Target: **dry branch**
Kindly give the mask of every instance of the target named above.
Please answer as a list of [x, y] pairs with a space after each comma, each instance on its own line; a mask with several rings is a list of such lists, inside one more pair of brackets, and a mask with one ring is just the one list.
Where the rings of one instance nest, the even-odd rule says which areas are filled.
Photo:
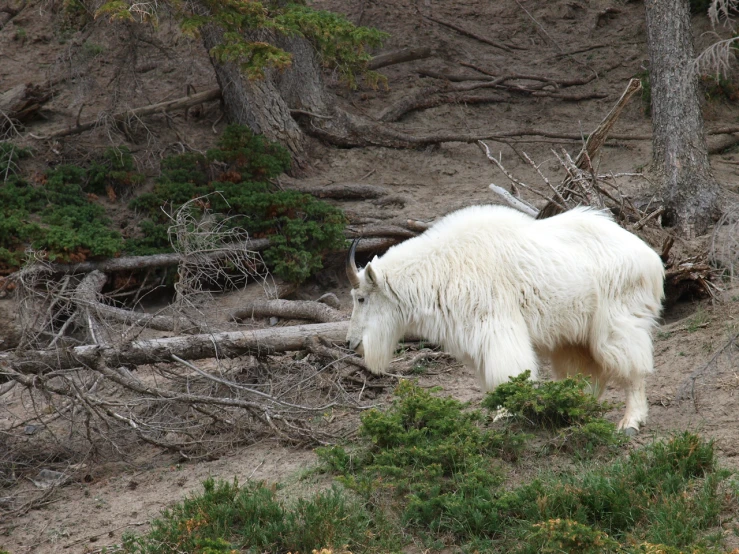
[[[575, 94], [570, 94], [541, 90], [544, 86], [571, 86], [566, 81], [554, 82], [548, 80], [536, 87], [504, 84], [509, 80], [526, 77], [527, 76], [510, 75], [492, 79], [486, 79], [448, 75], [424, 69], [421, 74], [436, 78], [446, 80], [442, 85], [423, 88], [402, 98], [397, 102], [389, 106], [378, 115], [378, 120], [385, 122], [397, 121], [411, 111], [429, 108], [444, 104], [453, 103], [463, 104], [492, 103], [510, 101], [509, 97], [491, 94], [486, 95], [470, 94], [471, 91], [483, 89], [494, 89], [498, 92], [505, 92], [513, 94], [521, 94], [538, 97], [549, 97], [565, 101], [576, 102], [591, 99], [608, 97], [607, 94], [590, 92]], [[457, 83], [451, 81], [473, 81]]]
[[[601, 146], [605, 143], [610, 131], [626, 105], [636, 92], [641, 91], [641, 82], [637, 79], [631, 79], [623, 93], [616, 104], [599, 125], [594, 132], [590, 134], [584, 146], [578, 155], [574, 163], [576, 168], [588, 171], [592, 170], [591, 160], [595, 158]], [[537, 218], [542, 219], [552, 216], [563, 211], [563, 207], [560, 202], [551, 201], [541, 209]], [[572, 175], [557, 188], [562, 199], [567, 200], [572, 197]]]
[[[518, 131], [495, 133], [488, 132], [476, 134], [465, 134], [441, 132], [429, 135], [413, 135], [397, 130], [385, 125], [343, 111], [340, 116], [344, 120], [335, 126], [322, 127], [317, 123], [305, 131], [311, 135], [330, 144], [342, 147], [379, 146], [402, 149], [451, 142], [471, 143], [483, 140], [507, 139], [517, 137], [537, 136], [581, 142], [582, 135], [552, 132], [536, 129], [526, 129]], [[609, 138], [616, 140], [648, 140], [652, 137], [637, 135], [613, 135]]]
[[400, 120], [403, 116], [412, 111], [432, 108], [444, 104], [461, 104], [459, 105], [503, 102], [508, 101], [507, 97], [494, 93], [485, 95], [471, 94], [446, 90], [445, 86], [439, 87], [426, 87], [414, 93], [405, 96], [395, 103], [389, 106], [378, 115], [378, 120], [385, 122], [394, 122]]
[[[467, 81], [484, 82], [488, 83], [492, 86], [509, 89], [513, 91], [528, 91], [532, 92], [540, 90], [545, 87], [556, 88], [554, 89], [585, 85], [593, 81], [597, 75], [592, 75], [583, 78], [567, 79], [559, 79], [545, 76], [530, 74], [517, 74], [497, 75], [472, 64], [461, 62], [461, 65], [474, 69], [487, 76], [482, 78], [478, 75], [453, 75], [441, 73], [432, 70], [422, 69], [418, 71], [419, 75], [456, 82], [463, 82]], [[511, 81], [533, 81], [538, 83], [536, 85], [530, 84], [525, 86], [521, 85], [505, 85]]]
[[255, 302], [231, 312], [231, 317], [236, 320], [240, 320], [257, 317], [279, 317], [287, 319], [304, 319], [323, 323], [340, 321], [346, 318], [342, 313], [320, 302], [282, 300], [278, 299]]
[[[184, 97], [139, 108], [128, 110], [112, 115], [110, 119], [117, 123], [122, 123], [133, 118], [139, 118], [157, 113], [164, 113], [181, 109], [185, 109], [206, 102], [216, 100], [221, 98], [221, 92], [220, 87], [190, 96]], [[51, 132], [45, 136], [32, 136], [37, 139], [44, 140], [59, 138], [83, 132], [91, 129], [101, 124], [104, 118], [101, 118], [81, 124], [77, 123], [74, 127], [69, 126], [65, 128], [56, 130]]]
[[517, 198], [501, 187], [490, 183], [489, 188], [511, 207], [535, 218], [538, 214], [538, 210], [521, 199]]
[[384, 67], [425, 58], [432, 56], [432, 50], [428, 47], [420, 47], [418, 48], [407, 48], [380, 54], [372, 58], [368, 63], [367, 68], [371, 70], [375, 70]]
[[[129, 256], [96, 261], [88, 261], [72, 264], [47, 263], [41, 266], [28, 268], [27, 272], [44, 271], [54, 274], [68, 274], [87, 273], [97, 270], [104, 273], [138, 271], [148, 269], [153, 269], [177, 265], [182, 262], [182, 255], [178, 253], [167, 253], [147, 256]], [[242, 244], [244, 248], [253, 251], [261, 251], [269, 246], [269, 239], [251, 239]], [[216, 260], [227, 257], [229, 253], [222, 251], [201, 254], [205, 259]]]
[[78, 306], [78, 313], [81, 314], [89, 333], [89, 338], [91, 343], [101, 345], [105, 343], [104, 334], [102, 329], [95, 317], [93, 307], [99, 304], [98, 298], [107, 280], [106, 274], [98, 271], [94, 271], [85, 276], [75, 290], [73, 296], [73, 300]]
[[[176, 329], [186, 332], [202, 332], [199, 325], [177, 318], [132, 311], [104, 304], [97, 299], [100, 291], [107, 278], [102, 272], [95, 270], [87, 275], [75, 291], [74, 300], [86, 314], [88, 321], [96, 317], [115, 322], [128, 325], [134, 325], [162, 331], [172, 331]], [[85, 285], [88, 278], [92, 280], [93, 286]]]

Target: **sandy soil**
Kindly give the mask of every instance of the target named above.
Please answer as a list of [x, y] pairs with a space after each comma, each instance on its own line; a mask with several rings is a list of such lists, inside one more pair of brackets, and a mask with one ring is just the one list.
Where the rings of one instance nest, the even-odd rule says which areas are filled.
[[[385, 0], [346, 2], [319, 0], [314, 6], [345, 12], [352, 20], [390, 32], [387, 48], [430, 44], [438, 56], [386, 69], [390, 90], [337, 91], [345, 104], [370, 116], [432, 80], [417, 73], [420, 69], [467, 75], [475, 73], [458, 62], [480, 65], [497, 74], [536, 74], [559, 80], [597, 76], [587, 84], [561, 90], [570, 94], [603, 93], [605, 98], [576, 101], [519, 95], [501, 96], [502, 102], [472, 105], [449, 104], [409, 114], [397, 125], [407, 132], [423, 134], [439, 131], [466, 133], [517, 131], [533, 128], [562, 133], [588, 133], [598, 125], [632, 77], [644, 69], [646, 57], [643, 3], [612, 0], [493, 2], [486, 0], [456, 0], [452, 2]], [[200, 44], [174, 38], [177, 32], [164, 24], [162, 41], [153, 47], [146, 32], [133, 42], [124, 29], [95, 26], [81, 33], [66, 30], [60, 2], [30, 0], [28, 7], [12, 20], [0, 12], [0, 92], [22, 82], [64, 79], [45, 113], [48, 120], [37, 123], [30, 131], [38, 135], [76, 117], [138, 106], [181, 96], [187, 84], [200, 91], [216, 86], [214, 74]], [[300, 473], [315, 460], [311, 451], [291, 449], [270, 442], [255, 444], [210, 462], [180, 463], [177, 457], [141, 446], [129, 454], [128, 462], [89, 463], [84, 479], [61, 488], [48, 505], [9, 522], [0, 522], [0, 545], [14, 554], [93, 551], [119, 541], [123, 531], [140, 531], [159, 510], [200, 486], [202, 478], [286, 480], [299, 489], [321, 485], [313, 478], [302, 482]], [[739, 469], [739, 424], [736, 413], [739, 379], [733, 346], [721, 350], [738, 333], [736, 292], [727, 291], [720, 303], [682, 304], [671, 310], [656, 337], [656, 372], [649, 380], [650, 422], [634, 442], [643, 443], [678, 430], [694, 429], [715, 440], [722, 459], [727, 466]], [[380, 207], [370, 202], [345, 202], [341, 205], [355, 217], [432, 219], [466, 205], [495, 201], [488, 184], [508, 185], [506, 178], [486, 160], [476, 145], [447, 143], [437, 147], [403, 151], [375, 148], [337, 150], [316, 144], [314, 170], [303, 180], [316, 184], [362, 182], [386, 186], [409, 200], [405, 204]], [[214, 143], [218, 105], [206, 106], [194, 117], [152, 118], [127, 141], [142, 170], [154, 175], [161, 155], [180, 151], [183, 144], [202, 151]], [[521, 155], [527, 151], [553, 183], [562, 178], [552, 148], [576, 150], [576, 143], [540, 138], [524, 141], [515, 137], [505, 142], [489, 142], [509, 170], [544, 194], [547, 187]], [[37, 168], [67, 160], [79, 161], [121, 138], [102, 129], [53, 143], [35, 142]], [[650, 163], [650, 141], [622, 140], [604, 148], [599, 163], [603, 172], [635, 172]], [[481, 397], [472, 375], [456, 364], [421, 379], [464, 401]], [[624, 111], [612, 133], [620, 135], [648, 135], [652, 128], [638, 97]], [[334, 266], [298, 293], [298, 297], [313, 298], [328, 290], [337, 293], [347, 306], [348, 283]], [[734, 149], [711, 158], [716, 177], [731, 191], [735, 186], [739, 157]], [[450, 21], [477, 33], [525, 49], [505, 51], [469, 38], [431, 21], [427, 15]], [[736, 105], [719, 98], [706, 104], [707, 126], [736, 122]], [[650, 198], [644, 179], [618, 178], [619, 187], [639, 198]], [[680, 392], [696, 370], [695, 400], [679, 401]], [[695, 18], [697, 43], [704, 44], [707, 21]], [[522, 196], [537, 206], [544, 202], [536, 193], [524, 189]], [[606, 400], [622, 401], [617, 391], [608, 389]], [[236, 295], [220, 300], [226, 307], [239, 302]], [[615, 422], [621, 417], [621, 407], [608, 415]]]

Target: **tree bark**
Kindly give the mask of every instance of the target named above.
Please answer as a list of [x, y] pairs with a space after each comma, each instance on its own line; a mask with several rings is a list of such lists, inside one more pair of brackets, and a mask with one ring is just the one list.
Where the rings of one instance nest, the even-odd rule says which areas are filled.
[[653, 140], [653, 165], [662, 177], [665, 212], [663, 223], [668, 226], [675, 226], [682, 235], [688, 238], [704, 234], [719, 215], [718, 185], [711, 173], [703, 127], [697, 81], [691, 67], [694, 55], [688, 0], [645, 0], [652, 102]]

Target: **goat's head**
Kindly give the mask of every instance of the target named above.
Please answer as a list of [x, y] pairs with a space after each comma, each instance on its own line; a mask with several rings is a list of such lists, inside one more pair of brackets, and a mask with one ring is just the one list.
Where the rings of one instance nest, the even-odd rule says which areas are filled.
[[363, 356], [368, 367], [373, 373], [383, 373], [387, 368], [397, 344], [403, 333], [401, 313], [398, 299], [389, 288], [386, 278], [377, 268], [377, 257], [362, 270], [358, 271], [355, 261], [355, 253], [358, 240], [354, 240], [346, 261], [347, 276], [352, 286], [353, 310], [346, 340], [350, 348]]

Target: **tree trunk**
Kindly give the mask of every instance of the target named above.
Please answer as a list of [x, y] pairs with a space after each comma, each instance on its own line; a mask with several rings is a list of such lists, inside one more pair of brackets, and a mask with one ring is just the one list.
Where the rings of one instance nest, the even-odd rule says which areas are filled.
[[[222, 94], [224, 105], [224, 111], [229, 122], [248, 126], [253, 131], [288, 148], [292, 155], [294, 163], [301, 167], [305, 162], [305, 136], [291, 115], [289, 107], [279, 92], [274, 80], [274, 70], [266, 70], [264, 79], [250, 79], [240, 71], [237, 63], [221, 63], [210, 56]], [[215, 26], [209, 25], [201, 28], [201, 34], [206, 50], [210, 53], [213, 48], [223, 42], [223, 31]]]
[[691, 69], [693, 50], [688, 0], [645, 0], [652, 101], [653, 141], [653, 165], [663, 178], [663, 195], [665, 210], [663, 221], [666, 226], [675, 226], [682, 235], [689, 238], [705, 233], [718, 215], [718, 185], [711, 174], [700, 106], [697, 81]]

